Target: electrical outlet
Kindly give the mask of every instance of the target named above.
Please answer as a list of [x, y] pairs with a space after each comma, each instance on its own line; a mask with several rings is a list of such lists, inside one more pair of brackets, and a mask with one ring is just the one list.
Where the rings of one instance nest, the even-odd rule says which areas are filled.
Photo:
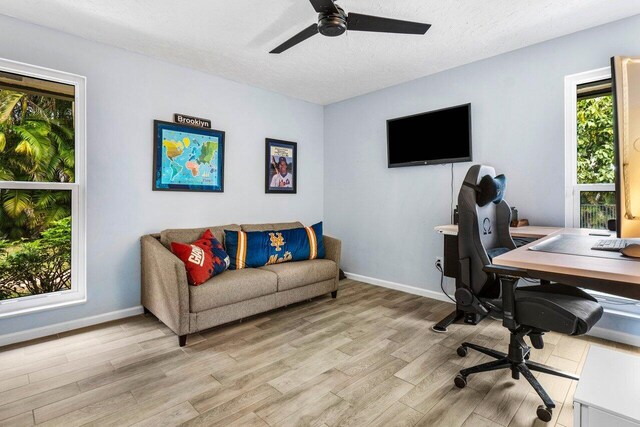
[[444, 268], [444, 264], [443, 257], [436, 257], [435, 265], [438, 266], [442, 269]]

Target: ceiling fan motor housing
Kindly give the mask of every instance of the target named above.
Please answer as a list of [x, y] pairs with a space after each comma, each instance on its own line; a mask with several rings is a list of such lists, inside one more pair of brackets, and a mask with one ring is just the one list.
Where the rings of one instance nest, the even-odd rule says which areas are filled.
[[322, 35], [333, 37], [341, 35], [347, 30], [347, 17], [343, 9], [336, 5], [339, 13], [325, 13], [319, 15], [318, 30]]

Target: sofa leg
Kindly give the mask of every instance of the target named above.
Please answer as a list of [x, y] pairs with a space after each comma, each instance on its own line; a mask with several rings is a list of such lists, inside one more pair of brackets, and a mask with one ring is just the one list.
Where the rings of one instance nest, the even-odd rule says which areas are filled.
[[143, 307], [144, 314], [147, 315], [145, 314], [150, 314], [150, 311], [145, 307]]
[[179, 345], [180, 347], [184, 347], [186, 344], [187, 339], [187, 335], [181, 335], [179, 336], [178, 337], [179, 341]]
[[332, 298], [335, 298], [333, 299], [337, 298], [337, 295], [338, 291], [336, 290], [337, 291], [332, 291], [331, 294]]

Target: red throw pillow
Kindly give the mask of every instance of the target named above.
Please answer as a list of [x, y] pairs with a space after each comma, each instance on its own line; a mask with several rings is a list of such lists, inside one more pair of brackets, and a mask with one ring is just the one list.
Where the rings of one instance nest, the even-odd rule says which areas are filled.
[[171, 242], [171, 248], [173, 253], [184, 262], [187, 272], [187, 276], [189, 284], [196, 286], [205, 282], [215, 275], [224, 272], [229, 266], [230, 260], [219, 241], [214, 237], [210, 230], [206, 230], [202, 235], [200, 239], [190, 244]]

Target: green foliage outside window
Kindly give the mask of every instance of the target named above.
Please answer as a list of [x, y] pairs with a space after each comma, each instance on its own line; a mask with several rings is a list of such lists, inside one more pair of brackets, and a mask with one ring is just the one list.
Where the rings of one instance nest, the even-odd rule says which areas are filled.
[[0, 241], [0, 300], [10, 298], [61, 291], [71, 288], [71, 218], [67, 217], [61, 220], [53, 222], [48, 229], [42, 232], [40, 238], [30, 241], [24, 241], [17, 245], [4, 240]]
[[[0, 89], [0, 181], [73, 182], [75, 155], [74, 145], [73, 102], [10, 90]], [[17, 239], [23, 238], [34, 239], [52, 223], [70, 215], [70, 193], [61, 192], [18, 190], [5, 190], [1, 192], [0, 209], [0, 238]]]
[[577, 155], [577, 184], [615, 183], [614, 161], [613, 108], [611, 95], [596, 98], [582, 99], [577, 102]]
[[[71, 288], [71, 190], [19, 189], [4, 189], [0, 190], [0, 300], [59, 291]], [[75, 160], [74, 113], [72, 100], [0, 88], [0, 181], [63, 182], [74, 182]]]
[[[581, 99], [577, 101], [577, 184], [610, 184], [615, 182], [615, 168], [613, 121], [613, 105], [611, 95]], [[580, 191], [580, 226], [588, 228], [606, 228], [607, 220], [615, 217], [615, 208], [616, 200], [614, 191]]]

